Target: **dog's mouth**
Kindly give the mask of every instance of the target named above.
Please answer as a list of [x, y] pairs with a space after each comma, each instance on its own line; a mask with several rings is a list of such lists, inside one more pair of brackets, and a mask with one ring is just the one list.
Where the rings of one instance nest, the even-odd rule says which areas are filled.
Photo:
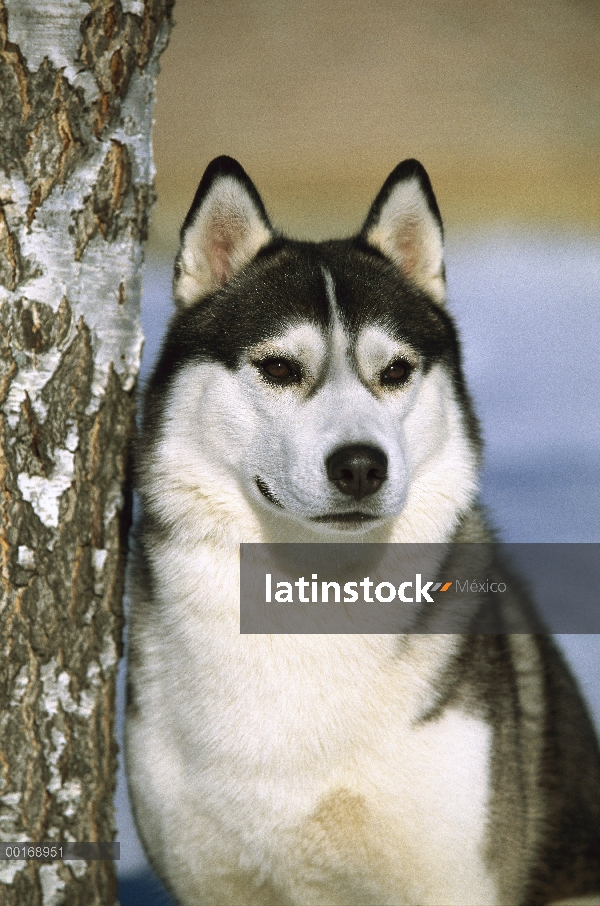
[[330, 523], [346, 525], [352, 527], [356, 527], [372, 521], [377, 521], [378, 517], [358, 511], [355, 512], [336, 514], [331, 513], [316, 517], [313, 517], [312, 521], [322, 523]]
[[[343, 526], [350, 528], [357, 528], [369, 522], [377, 521], [378, 517], [359, 511], [354, 511], [346, 513], [329, 513], [314, 517], [310, 521], [323, 524], [333, 524]], [[265, 499], [275, 506], [281, 509], [285, 509], [285, 507], [264, 481], [256, 475], [255, 482], [258, 489]]]

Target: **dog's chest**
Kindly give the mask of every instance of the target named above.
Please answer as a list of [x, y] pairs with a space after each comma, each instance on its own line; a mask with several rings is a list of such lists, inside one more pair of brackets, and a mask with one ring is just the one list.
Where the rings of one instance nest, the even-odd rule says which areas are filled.
[[216, 850], [260, 876], [277, 877], [291, 872], [299, 878], [309, 878], [313, 861], [326, 873], [370, 874], [373, 866], [383, 866], [376, 878], [377, 896], [427, 897], [432, 890], [448, 890], [449, 878], [470, 876], [478, 897], [489, 884], [483, 856], [489, 799], [490, 728], [484, 722], [458, 710], [447, 710], [437, 719], [421, 719], [430, 695], [423, 662], [400, 667], [390, 638], [249, 636], [225, 639], [216, 630], [211, 644], [204, 645], [195, 668], [203, 679], [193, 702], [188, 699], [185, 727], [172, 728], [184, 741], [185, 758], [181, 807], [190, 828], [210, 827]]
[[[244, 670], [244, 653], [236, 665], [230, 663], [207, 695], [204, 728], [205, 766], [231, 761], [232, 770], [228, 784], [238, 798], [251, 797], [256, 789], [268, 800], [271, 813], [280, 806], [285, 810], [295, 801], [300, 812], [338, 787], [370, 789], [373, 797], [395, 803], [398, 813], [410, 813], [413, 827], [416, 814], [427, 812], [435, 799], [438, 822], [447, 802], [449, 817], [459, 810], [464, 822], [480, 813], [487, 803], [491, 728], [480, 719], [453, 708], [432, 719], [424, 718], [429, 690], [409, 688], [411, 680], [418, 681], [418, 673], [376, 663], [374, 650], [366, 650], [360, 658], [361, 639], [356, 637], [308, 637], [289, 639], [280, 637], [259, 642], [260, 651], [253, 651]], [[240, 639], [240, 648], [254, 646], [250, 637]]]

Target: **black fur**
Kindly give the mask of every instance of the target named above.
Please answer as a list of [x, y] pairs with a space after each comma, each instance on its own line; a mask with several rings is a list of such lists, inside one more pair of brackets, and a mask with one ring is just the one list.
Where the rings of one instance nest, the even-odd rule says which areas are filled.
[[[406, 341], [422, 355], [425, 371], [438, 361], [448, 368], [464, 412], [469, 434], [477, 449], [481, 448], [480, 434], [462, 372], [460, 348], [456, 328], [450, 315], [401, 273], [397, 266], [366, 241], [366, 233], [377, 220], [393, 188], [400, 182], [416, 176], [430, 210], [442, 230], [441, 215], [427, 173], [418, 160], [406, 160], [393, 170], [375, 199], [361, 232], [355, 238], [317, 243], [290, 240], [273, 233], [273, 241], [227, 283], [187, 309], [179, 310], [172, 320], [146, 394], [146, 426], [154, 423], [169, 385], [180, 369], [191, 361], [216, 361], [234, 370], [247, 350], [258, 342], [277, 336], [294, 322], [309, 321], [327, 331], [331, 321], [322, 268], [326, 268], [333, 277], [338, 313], [352, 338], [368, 323], [379, 324], [399, 340]], [[182, 239], [216, 179], [231, 175], [244, 186], [265, 225], [272, 230], [262, 199], [242, 167], [233, 159], [225, 156], [214, 159], [205, 171], [181, 231]]]
[[212, 160], [204, 173], [191, 206], [181, 228], [180, 237], [182, 241], [187, 230], [193, 221], [197, 212], [216, 180], [225, 177], [233, 177], [242, 185], [251, 199], [257, 211], [267, 228], [272, 229], [270, 221], [260, 195], [253, 183], [239, 163], [229, 156], [223, 155]]
[[361, 232], [362, 238], [366, 237], [369, 231], [377, 224], [383, 208], [395, 187], [400, 183], [415, 178], [419, 183], [422, 192], [427, 202], [430, 211], [438, 223], [443, 238], [443, 224], [436, 198], [427, 172], [420, 162], [414, 159], [407, 159], [399, 164], [389, 175], [373, 203]]

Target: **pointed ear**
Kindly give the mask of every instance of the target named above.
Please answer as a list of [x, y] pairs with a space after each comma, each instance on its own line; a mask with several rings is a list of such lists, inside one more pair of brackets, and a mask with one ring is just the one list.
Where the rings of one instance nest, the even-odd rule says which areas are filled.
[[381, 252], [398, 266], [404, 275], [416, 285], [430, 294], [439, 303], [443, 303], [445, 298], [445, 278], [443, 248], [443, 227], [437, 203], [426, 171], [418, 161], [410, 159], [399, 164], [386, 180], [369, 213], [361, 233], [361, 238]]
[[176, 259], [173, 286], [176, 305], [190, 306], [212, 291], [224, 285], [266, 245], [273, 239], [274, 233], [262, 201], [255, 187], [239, 163], [229, 157], [223, 156], [212, 160], [204, 174], [181, 230], [179, 251]]

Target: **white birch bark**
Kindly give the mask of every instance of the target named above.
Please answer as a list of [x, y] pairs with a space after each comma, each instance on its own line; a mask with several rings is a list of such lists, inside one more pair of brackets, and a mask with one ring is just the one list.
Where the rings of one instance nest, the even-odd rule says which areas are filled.
[[[113, 800], [116, 760], [114, 733], [115, 681], [122, 627], [123, 531], [127, 508], [123, 492], [142, 339], [139, 317], [141, 252], [154, 191], [151, 140], [153, 97], [159, 57], [168, 37], [172, 0], [0, 0], [0, 427], [0, 814], [0, 841], [114, 840]], [[111, 862], [0, 862], [0, 904], [43, 906], [109, 904], [115, 902], [116, 884]]]

